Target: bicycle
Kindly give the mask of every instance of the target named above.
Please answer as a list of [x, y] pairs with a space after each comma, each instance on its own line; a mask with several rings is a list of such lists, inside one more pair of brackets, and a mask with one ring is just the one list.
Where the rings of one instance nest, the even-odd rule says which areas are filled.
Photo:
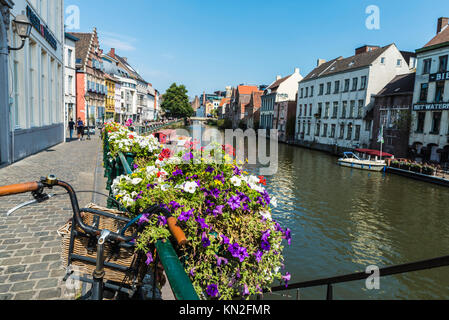
[[[71, 220], [72, 226], [71, 237], [88, 237], [96, 242], [96, 257], [95, 261], [86, 257], [78, 256], [73, 255], [72, 248], [69, 248], [68, 265], [70, 267], [72, 259], [76, 259], [92, 263], [95, 263], [95, 269], [92, 275], [93, 280], [83, 277], [76, 277], [76, 279], [86, 283], [91, 283], [92, 287], [90, 291], [90, 300], [104, 300], [105, 289], [117, 293], [123, 293], [127, 294], [131, 297], [142, 291], [142, 283], [134, 285], [130, 288], [126, 288], [122, 286], [109, 283], [104, 281], [105, 273], [105, 265], [109, 268], [120, 268], [120, 266], [105, 263], [105, 245], [108, 244], [120, 250], [135, 250], [135, 240], [138, 234], [146, 225], [145, 223], [140, 225], [137, 223], [144, 214], [161, 214], [166, 216], [169, 229], [171, 233], [176, 240], [179, 246], [183, 246], [187, 241], [183, 231], [176, 224], [176, 220], [167, 209], [155, 205], [149, 208], [143, 213], [132, 219], [122, 216], [117, 216], [107, 212], [85, 208], [80, 209], [76, 193], [72, 186], [65, 182], [59, 180], [53, 175], [48, 176], [39, 180], [40, 181], [4, 186], [0, 186], [0, 198], [2, 197], [27, 193], [31, 193], [34, 199], [26, 202], [10, 210], [7, 214], [9, 216], [17, 210], [26, 206], [36, 203], [40, 204], [53, 198], [56, 194], [48, 194], [44, 192], [45, 188], [51, 190], [55, 187], [59, 187], [67, 191], [70, 198], [73, 214]], [[108, 230], [99, 228], [98, 220], [94, 219], [92, 225], [86, 224], [83, 220], [82, 213], [87, 213], [99, 217], [103, 217], [115, 220], [125, 225], [122, 229], [115, 232]], [[137, 227], [135, 232], [130, 236], [125, 236], [125, 234], [132, 226]], [[69, 270], [64, 278], [64, 282], [72, 275]], [[153, 290], [153, 299], [156, 293]], [[153, 288], [157, 287], [153, 284]]]

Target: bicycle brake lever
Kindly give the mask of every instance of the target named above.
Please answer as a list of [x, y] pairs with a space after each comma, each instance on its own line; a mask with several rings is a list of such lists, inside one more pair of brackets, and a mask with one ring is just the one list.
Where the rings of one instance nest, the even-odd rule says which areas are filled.
[[28, 201], [18, 205], [7, 212], [7, 216], [9, 216], [16, 211], [22, 208], [36, 203], [40, 203], [49, 199], [55, 196], [55, 194], [48, 194], [50, 195], [46, 195], [39, 200], [35, 199], [35, 200]]

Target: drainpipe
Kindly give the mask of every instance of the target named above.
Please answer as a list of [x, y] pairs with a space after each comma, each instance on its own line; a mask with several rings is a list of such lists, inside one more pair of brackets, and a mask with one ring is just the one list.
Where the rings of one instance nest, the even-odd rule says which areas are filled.
[[8, 60], [9, 53], [8, 46], [8, 36], [7, 31], [9, 28], [9, 11], [12, 7], [13, 3], [9, 1], [0, 1], [0, 72], [0, 96], [0, 127], [3, 131], [0, 135], [0, 153], [3, 155], [2, 160], [9, 164], [11, 163], [10, 138], [10, 118], [9, 83]]

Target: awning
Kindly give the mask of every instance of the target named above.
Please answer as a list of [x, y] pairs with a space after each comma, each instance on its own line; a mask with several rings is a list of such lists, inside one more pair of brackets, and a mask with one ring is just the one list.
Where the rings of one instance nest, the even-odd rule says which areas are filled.
[[367, 154], [372, 156], [383, 157], [393, 157], [393, 155], [385, 152], [382, 152], [382, 155], [381, 152], [379, 150], [363, 149], [356, 149], [355, 151], [360, 153]]

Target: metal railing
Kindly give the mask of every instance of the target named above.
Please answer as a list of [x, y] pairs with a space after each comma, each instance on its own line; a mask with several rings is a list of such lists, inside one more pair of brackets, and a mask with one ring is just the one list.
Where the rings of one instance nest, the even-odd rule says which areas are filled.
[[[288, 285], [288, 288], [281, 286], [271, 288], [271, 293], [283, 292], [294, 290], [298, 290], [296, 296], [299, 300], [299, 289], [327, 286], [327, 300], [333, 300], [333, 286], [337, 284], [361, 280], [365, 280], [373, 275], [365, 272], [356, 273], [328, 278], [317, 279]], [[405, 264], [387, 267], [379, 269], [379, 277], [383, 277], [420, 271], [449, 266], [449, 256], [445, 256], [437, 258]], [[270, 293], [267, 289], [264, 293]], [[260, 295], [257, 299], [261, 299]]]
[[[157, 256], [155, 260], [155, 265], [157, 265], [159, 259], [163, 266], [174, 295], [177, 300], [200, 300], [191, 282], [170, 241], [157, 241], [155, 245], [159, 254]], [[120, 151], [117, 158], [113, 159], [108, 155], [109, 151], [107, 132], [105, 132], [104, 141], [104, 151], [105, 177], [107, 177], [107, 188], [110, 192], [110, 196], [112, 196], [111, 184], [116, 177], [125, 174], [132, 174], [131, 167], [134, 161], [134, 156], [131, 154], [124, 154]], [[119, 209], [116, 204], [110, 198], [107, 203], [108, 208], [112, 208]]]

